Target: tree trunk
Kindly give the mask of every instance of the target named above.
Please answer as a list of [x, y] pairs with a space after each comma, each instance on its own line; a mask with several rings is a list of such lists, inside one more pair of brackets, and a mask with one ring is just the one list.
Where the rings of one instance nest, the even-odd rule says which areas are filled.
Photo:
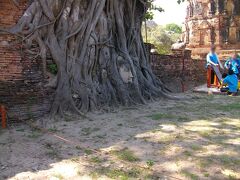
[[129, 105], [137, 103], [143, 103], [148, 100], [162, 96], [167, 96], [165, 87], [161, 82], [153, 73], [145, 49], [141, 33], [141, 28], [144, 15], [147, 9], [146, 4], [146, 0], [34, 0], [16, 25], [9, 30], [11, 33], [23, 36], [29, 48], [35, 41], [39, 46], [40, 50], [40, 54], [43, 60], [43, 67], [46, 67], [46, 54], [50, 53], [58, 68], [56, 93], [52, 108], [52, 115], [61, 114], [67, 111], [82, 112], [86, 112], [105, 105]]

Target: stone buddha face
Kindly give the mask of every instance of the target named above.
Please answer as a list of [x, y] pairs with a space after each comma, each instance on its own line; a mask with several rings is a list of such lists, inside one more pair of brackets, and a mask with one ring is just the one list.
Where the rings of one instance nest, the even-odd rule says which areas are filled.
[[132, 83], [133, 81], [133, 77], [134, 79], [132, 72], [131, 72], [129, 64], [120, 56], [117, 58], [117, 62], [120, 75], [124, 83]]

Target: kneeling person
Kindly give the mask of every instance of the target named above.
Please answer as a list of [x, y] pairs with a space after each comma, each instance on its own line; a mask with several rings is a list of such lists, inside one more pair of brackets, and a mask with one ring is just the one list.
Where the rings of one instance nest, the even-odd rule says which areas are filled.
[[233, 70], [233, 71], [238, 77], [239, 73], [239, 61], [237, 55], [238, 54], [234, 54], [231, 59], [230, 58], [227, 62], [226, 60], [225, 67], [226, 69], [231, 70], [229, 69]]
[[228, 95], [232, 95], [236, 96], [238, 91], [238, 78], [236, 74], [235, 74], [233, 70], [230, 69], [228, 73], [228, 75], [223, 75], [223, 84], [225, 84], [229, 87], [223, 88], [221, 88], [221, 92], [228, 92]]

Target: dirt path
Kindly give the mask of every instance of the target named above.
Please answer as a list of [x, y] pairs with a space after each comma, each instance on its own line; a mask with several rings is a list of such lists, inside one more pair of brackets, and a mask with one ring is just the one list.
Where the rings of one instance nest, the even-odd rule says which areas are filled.
[[[198, 95], [193, 95], [191, 99], [180, 101], [163, 100], [134, 108], [120, 108], [109, 113], [99, 112], [88, 115], [96, 121], [92, 121], [72, 117], [62, 121], [48, 123], [46, 128], [53, 133], [48, 134], [32, 129], [25, 125], [15, 127], [4, 131], [0, 129], [0, 179], [96, 179], [215, 179], [240, 179], [240, 97], [233, 97]], [[95, 148], [98, 152], [91, 151]]]

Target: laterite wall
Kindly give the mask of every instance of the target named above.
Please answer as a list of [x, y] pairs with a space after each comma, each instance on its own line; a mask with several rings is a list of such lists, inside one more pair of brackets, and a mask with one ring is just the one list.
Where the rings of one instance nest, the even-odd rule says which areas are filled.
[[185, 50], [187, 51], [181, 52], [175, 52], [171, 55], [150, 54], [150, 59], [153, 70], [156, 75], [174, 92], [181, 92], [184, 85], [184, 89], [187, 90], [199, 85], [205, 83], [206, 79], [206, 71], [205, 66], [206, 62], [205, 59], [200, 60], [194, 59], [191, 58], [191, 51]]
[[[41, 116], [49, 111], [50, 107], [49, 98], [48, 92], [43, 88], [43, 79], [41, 67], [41, 63], [38, 59], [32, 60], [30, 57], [22, 47], [21, 39], [0, 31], [0, 104], [4, 104], [8, 111], [8, 121], [15, 122], [19, 122], [27, 119]], [[27, 2], [29, 0], [20, 0], [20, 6], [16, 7], [11, 1], [7, 0], [0, 0], [0, 28], [8, 28], [16, 24], [19, 19], [28, 5]]]

